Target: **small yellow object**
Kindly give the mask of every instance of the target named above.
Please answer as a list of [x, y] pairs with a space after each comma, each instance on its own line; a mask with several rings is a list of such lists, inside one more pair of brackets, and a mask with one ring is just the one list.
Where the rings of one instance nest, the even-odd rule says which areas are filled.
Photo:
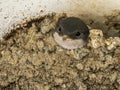
[[69, 37], [63, 37], [63, 40], [68, 40], [66, 41], [73, 40]]
[[106, 45], [110, 45], [111, 44], [110, 40], [105, 40]]

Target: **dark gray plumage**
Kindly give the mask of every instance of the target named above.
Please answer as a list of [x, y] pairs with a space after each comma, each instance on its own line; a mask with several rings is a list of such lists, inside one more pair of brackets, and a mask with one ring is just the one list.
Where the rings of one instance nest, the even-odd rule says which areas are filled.
[[80, 38], [84, 40], [87, 40], [89, 35], [89, 30], [87, 26], [83, 21], [78, 18], [74, 17], [69, 17], [67, 18], [63, 18], [59, 20], [57, 24], [56, 29], [60, 36], [61, 35], [66, 35], [70, 37], [72, 39], [80, 39]]

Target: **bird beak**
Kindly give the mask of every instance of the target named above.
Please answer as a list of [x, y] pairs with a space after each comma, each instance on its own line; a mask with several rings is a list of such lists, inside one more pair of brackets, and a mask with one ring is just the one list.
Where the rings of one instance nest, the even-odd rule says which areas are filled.
[[64, 35], [63, 38], [63, 40], [69, 40], [67, 41], [72, 40], [69, 36]]

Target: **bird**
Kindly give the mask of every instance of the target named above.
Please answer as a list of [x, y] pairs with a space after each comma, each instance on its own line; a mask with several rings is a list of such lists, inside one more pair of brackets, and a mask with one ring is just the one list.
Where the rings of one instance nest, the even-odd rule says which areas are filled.
[[76, 17], [65, 17], [67, 18], [62, 18], [59, 20], [58, 21], [55, 28], [55, 32], [53, 36], [54, 36], [55, 41], [62, 47], [66, 49], [74, 49], [83, 47], [87, 42], [88, 41], [89, 33], [89, 28], [80, 18]]

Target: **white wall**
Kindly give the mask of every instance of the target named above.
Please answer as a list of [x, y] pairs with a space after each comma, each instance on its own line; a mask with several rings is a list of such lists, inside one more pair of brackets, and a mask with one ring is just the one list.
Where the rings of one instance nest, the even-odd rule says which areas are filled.
[[[6, 33], [10, 31], [13, 27], [14, 26], [15, 26], [21, 22], [27, 19], [34, 18], [44, 15], [48, 13], [54, 12], [59, 13], [64, 12], [71, 16], [71, 15], [78, 16], [82, 14], [82, 15], [86, 14], [88, 15], [93, 15], [92, 17], [89, 16], [89, 18], [95, 17], [94, 16], [103, 16], [112, 15], [116, 13], [116, 12], [120, 12], [120, 0], [1, 0], [0, 3], [0, 38]], [[43, 10], [43, 12], [40, 11]]]

